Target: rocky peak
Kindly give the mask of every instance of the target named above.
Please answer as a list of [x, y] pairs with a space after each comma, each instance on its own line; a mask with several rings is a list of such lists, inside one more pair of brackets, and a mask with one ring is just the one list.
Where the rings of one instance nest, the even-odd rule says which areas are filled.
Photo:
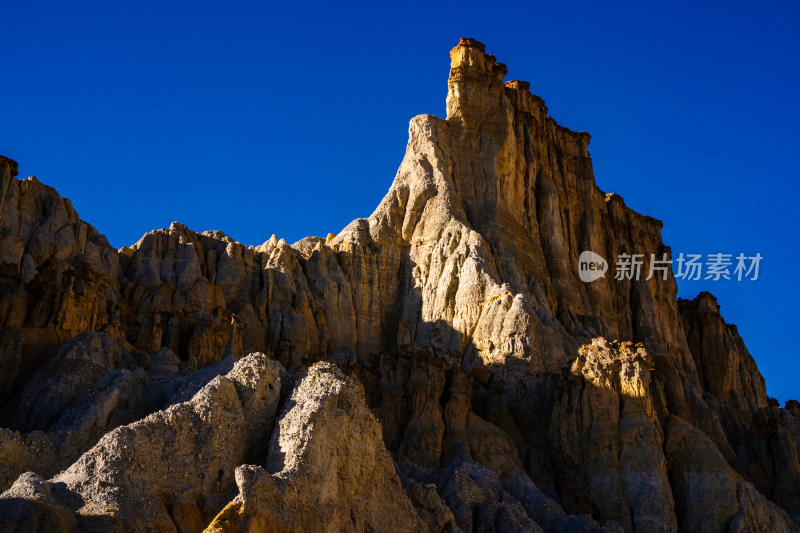
[[115, 250], [52, 189], [37, 181], [14, 179], [16, 164], [0, 158], [3, 196], [0, 245], [0, 426], [0, 487], [0, 530], [30, 515], [41, 524], [69, 523], [81, 530], [215, 530], [390, 528], [439, 531], [694, 531], [759, 531], [796, 531], [800, 518], [800, 408], [770, 406], [760, 373], [734, 326], [726, 324], [712, 295], [677, 302], [674, 276], [616, 280], [611, 275], [586, 284], [577, 275], [580, 252], [590, 249], [611, 262], [619, 253], [670, 254], [660, 237], [661, 222], [633, 211], [618, 195], [603, 193], [594, 182], [588, 135], [559, 126], [526, 81], [502, 82], [507, 69], [473, 39], [462, 39], [452, 51], [446, 119], [421, 114], [410, 121], [408, 148], [391, 188], [370, 217], [356, 219], [336, 235], [304, 238], [291, 246], [274, 236], [259, 247], [246, 247], [218, 231], [198, 233], [178, 223], [149, 233], [132, 247]]
[[458, 122], [466, 129], [476, 129], [482, 122], [490, 108], [499, 103], [498, 99], [503, 93], [503, 78], [507, 72], [506, 66], [497, 62], [493, 55], [485, 53], [485, 45], [471, 38], [462, 38], [457, 46], [450, 51], [451, 67], [448, 83], [447, 114], [448, 121]]

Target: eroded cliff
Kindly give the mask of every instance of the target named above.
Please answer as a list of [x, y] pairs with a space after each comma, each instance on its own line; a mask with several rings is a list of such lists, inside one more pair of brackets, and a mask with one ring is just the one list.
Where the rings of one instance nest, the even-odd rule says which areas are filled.
[[577, 273], [578, 254], [588, 249], [610, 258], [622, 253], [670, 254], [660, 237], [661, 222], [630, 210], [618, 195], [602, 193], [593, 179], [588, 134], [559, 127], [527, 82], [503, 80], [507, 70], [476, 41], [464, 38], [451, 52], [446, 119], [423, 114], [411, 120], [406, 154], [388, 193], [370, 217], [353, 221], [337, 235], [307, 238], [290, 245], [274, 236], [259, 247], [247, 247], [218, 232], [196, 233], [179, 224], [149, 233], [132, 247], [115, 250], [54, 191], [34, 178], [18, 181], [14, 162], [1, 157], [0, 310], [0, 464], [0, 511], [6, 530], [38, 530], [281, 531], [380, 530], [483, 531], [796, 531], [800, 516], [800, 406], [771, 406], [761, 375], [734, 327], [724, 323], [714, 297], [702, 293], [695, 301], [677, 301], [674, 276], [583, 283]]

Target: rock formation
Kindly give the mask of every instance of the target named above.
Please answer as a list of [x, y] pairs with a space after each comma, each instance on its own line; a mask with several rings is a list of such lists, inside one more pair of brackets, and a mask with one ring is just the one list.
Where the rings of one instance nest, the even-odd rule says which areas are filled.
[[272, 436], [265, 468], [246, 464], [236, 470], [236, 479], [240, 493], [217, 517], [209, 527], [210, 531], [368, 531], [422, 531], [424, 527], [402, 487], [390, 455], [383, 444], [380, 424], [367, 407], [361, 385], [345, 375], [330, 363], [320, 362], [311, 367], [294, 390]]
[[355, 220], [336, 235], [306, 238], [292, 245], [274, 236], [258, 247], [247, 247], [216, 231], [197, 233], [177, 223], [148, 234], [130, 248], [115, 249], [54, 190], [35, 179], [16, 180], [16, 163], [0, 157], [0, 492], [0, 531], [589, 531], [798, 531], [800, 516], [800, 404], [771, 405], [760, 372], [734, 327], [723, 322], [716, 299], [704, 292], [692, 301], [678, 300], [674, 276], [582, 282], [577, 269], [579, 253], [589, 249], [607, 258], [623, 253], [668, 256], [659, 221], [630, 210], [619, 195], [602, 193], [593, 179], [588, 134], [559, 127], [526, 81], [503, 82], [507, 69], [473, 39], [462, 39], [452, 51], [446, 119], [423, 114], [410, 120], [408, 149], [390, 189], [371, 217]]

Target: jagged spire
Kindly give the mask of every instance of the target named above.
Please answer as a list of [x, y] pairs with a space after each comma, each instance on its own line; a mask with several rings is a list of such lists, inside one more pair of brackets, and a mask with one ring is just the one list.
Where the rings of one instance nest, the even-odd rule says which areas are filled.
[[461, 38], [459, 44], [450, 51], [451, 66], [448, 84], [447, 115], [448, 120], [461, 122], [467, 129], [478, 125], [487, 113], [491, 99], [495, 105], [500, 102], [496, 99], [503, 94], [503, 78], [507, 72], [506, 65], [497, 62], [493, 55], [485, 53], [485, 46], [478, 41], [470, 38]]

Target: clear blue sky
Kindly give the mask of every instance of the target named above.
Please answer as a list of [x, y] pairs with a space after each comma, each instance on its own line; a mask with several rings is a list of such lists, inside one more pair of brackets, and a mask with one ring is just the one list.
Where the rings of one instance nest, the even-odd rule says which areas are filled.
[[71, 199], [82, 217], [97, 227], [117, 247], [134, 243], [146, 232], [178, 220], [196, 230], [219, 229], [247, 244], [259, 244], [275, 233], [291, 242], [305, 236], [337, 232], [355, 217], [369, 215], [389, 187], [405, 150], [408, 120], [420, 112], [444, 116], [449, 50], [462, 35], [476, 38], [509, 67], [508, 79], [527, 79], [561, 125], [592, 133], [591, 151], [600, 188], [621, 194], [633, 209], [664, 220], [664, 240], [677, 252], [759, 252], [765, 257], [759, 282], [682, 282], [679, 295], [689, 298], [706, 289], [718, 296], [726, 320], [737, 325], [766, 378], [769, 395], [800, 399], [800, 356], [797, 347], [798, 257], [797, 218], [800, 72], [800, 10], [795, 2], [563, 2], [541, 3], [402, 2], [270, 4], [259, 2], [31, 2], [5, 2], [0, 42], [4, 81], [0, 87], [0, 153], [19, 161], [21, 176], [35, 175]]

